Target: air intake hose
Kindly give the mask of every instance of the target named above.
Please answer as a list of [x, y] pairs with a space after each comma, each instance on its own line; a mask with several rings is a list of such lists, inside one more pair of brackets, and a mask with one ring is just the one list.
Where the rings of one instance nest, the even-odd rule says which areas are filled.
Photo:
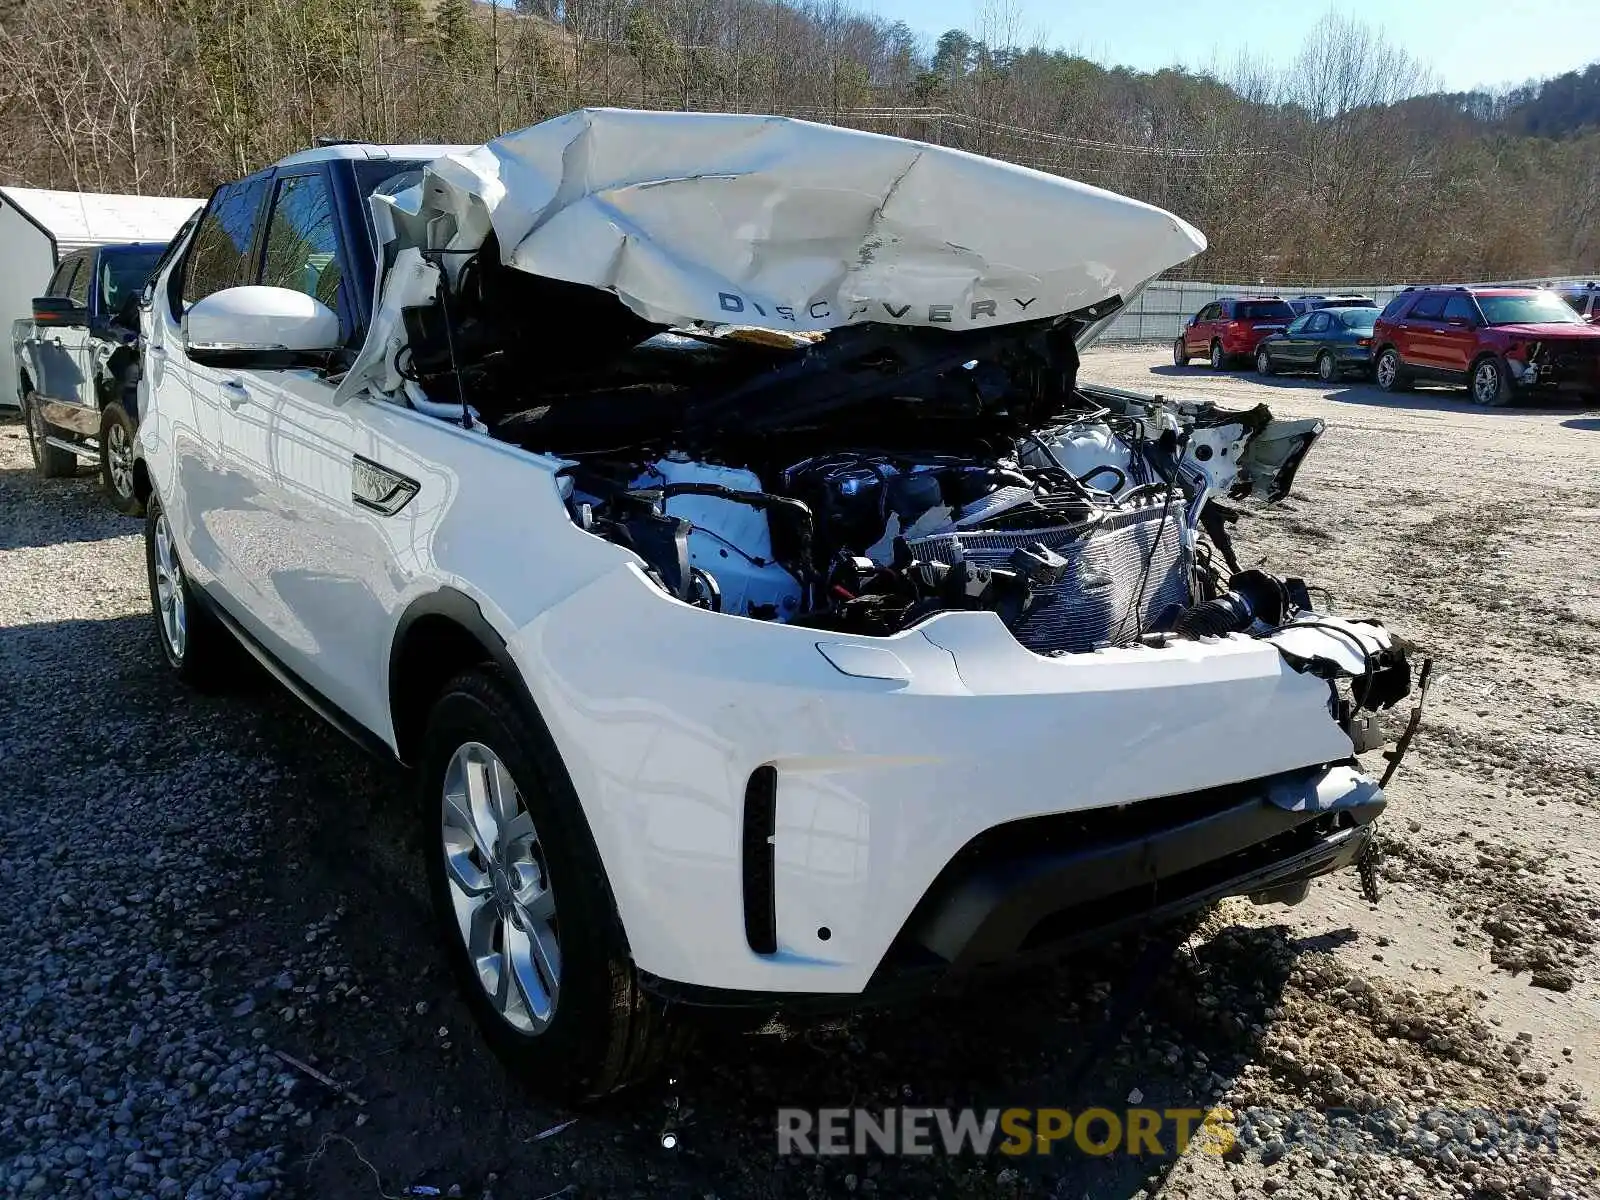
[[1189, 638], [1213, 637], [1246, 630], [1258, 619], [1267, 625], [1278, 626], [1297, 605], [1298, 593], [1303, 593], [1303, 585], [1296, 580], [1284, 580], [1257, 570], [1246, 570], [1231, 576], [1228, 591], [1208, 602], [1191, 607], [1179, 616], [1172, 631], [1177, 636]]

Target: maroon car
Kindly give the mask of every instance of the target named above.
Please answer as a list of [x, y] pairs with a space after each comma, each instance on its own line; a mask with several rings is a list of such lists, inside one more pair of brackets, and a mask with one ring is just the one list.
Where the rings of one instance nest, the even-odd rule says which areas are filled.
[[1223, 370], [1232, 362], [1253, 358], [1258, 344], [1272, 334], [1283, 332], [1297, 315], [1289, 303], [1279, 297], [1226, 297], [1208, 304], [1186, 323], [1184, 331], [1173, 343], [1173, 361], [1176, 366], [1186, 366], [1192, 358], [1205, 358], [1214, 370]]
[[1488, 405], [1508, 404], [1517, 394], [1541, 387], [1600, 395], [1600, 327], [1589, 324], [1552, 290], [1524, 287], [1457, 287], [1409, 287], [1389, 303], [1376, 322], [1373, 337], [1376, 382], [1386, 391], [1404, 390], [1420, 379], [1466, 384], [1476, 402]]

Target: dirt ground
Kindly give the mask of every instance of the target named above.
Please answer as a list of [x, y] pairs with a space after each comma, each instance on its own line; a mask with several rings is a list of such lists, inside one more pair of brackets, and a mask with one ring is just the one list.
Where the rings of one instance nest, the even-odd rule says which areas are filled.
[[[1435, 660], [1436, 684], [1418, 740], [1389, 790], [1383, 901], [1367, 905], [1353, 875], [1322, 883], [1295, 909], [1229, 902], [1171, 958], [1121, 947], [985, 991], [822, 1025], [780, 1025], [755, 1033], [712, 1028], [674, 1077], [593, 1111], [567, 1112], [537, 1101], [504, 1075], [477, 1040], [432, 944], [399, 773], [362, 757], [268, 685], [245, 685], [224, 697], [192, 699], [157, 670], [148, 636], [139, 526], [108, 513], [89, 479], [49, 484], [28, 472], [20, 426], [0, 420], [0, 567], [52, 580], [49, 596], [0, 594], [0, 629], [71, 664], [79, 697], [71, 710], [31, 718], [58, 737], [113, 719], [125, 744], [160, 743], [140, 769], [185, 788], [184, 742], [249, 765], [220, 784], [231, 814], [259, 829], [260, 857], [218, 872], [208, 899], [228, 931], [212, 984], [224, 1019], [243, 990], [263, 997], [236, 1032], [313, 1064], [361, 1096], [361, 1108], [308, 1080], [295, 1096], [309, 1119], [250, 1135], [283, 1151], [279, 1195], [395, 1197], [416, 1186], [469, 1197], [1020, 1196], [1102, 1200], [1211, 1197], [1591, 1200], [1600, 1196], [1600, 1129], [1591, 1097], [1600, 1089], [1600, 836], [1600, 414], [1578, 407], [1481, 410], [1443, 389], [1389, 397], [1368, 386], [1171, 368], [1164, 346], [1091, 351], [1085, 379], [1328, 421], [1289, 501], [1236, 527], [1239, 557], [1328, 588], [1342, 614], [1379, 616]], [[1128, 1106], [1223, 1107], [1237, 1142], [1227, 1155], [991, 1158], [795, 1158], [776, 1154], [777, 1106]], [[280, 973], [312, 982], [275, 1001], [262, 984]], [[65, 532], [35, 536], [42, 505]], [[9, 662], [19, 697], [30, 666], [16, 655]], [[137, 654], [100, 644], [146, 638]]]

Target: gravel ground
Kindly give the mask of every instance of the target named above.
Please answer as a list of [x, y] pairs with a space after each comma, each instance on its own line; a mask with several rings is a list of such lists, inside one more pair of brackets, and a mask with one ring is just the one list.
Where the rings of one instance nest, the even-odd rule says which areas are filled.
[[[361, 756], [264, 681], [245, 676], [220, 696], [195, 696], [167, 679], [151, 636], [138, 524], [109, 512], [89, 479], [48, 483], [32, 474], [20, 425], [0, 415], [0, 1074], [0, 1196], [375, 1196], [431, 1193], [522, 1200], [560, 1196], [926, 1196], [1424, 1198], [1600, 1196], [1600, 1129], [1588, 1096], [1600, 1083], [1600, 843], [1590, 828], [1600, 809], [1600, 420], [1577, 409], [1480, 412], [1444, 391], [1388, 399], [1370, 388], [1164, 368], [1162, 347], [1094, 352], [1087, 377], [1327, 418], [1331, 427], [1289, 503], [1238, 526], [1241, 557], [1303, 574], [1334, 592], [1342, 611], [1376, 613], [1437, 658], [1442, 678], [1411, 756], [1392, 787], [1384, 902], [1367, 906], [1351, 878], [1324, 882], [1295, 910], [1226, 904], [1171, 959], [1122, 947], [996, 988], [829, 1024], [705, 1031], [703, 1047], [676, 1077], [581, 1114], [548, 1107], [505, 1077], [474, 1036], [432, 943], [399, 772]], [[787, 1159], [774, 1153], [777, 1105], [1108, 1105], [1226, 1107], [1238, 1142], [1226, 1156]]]

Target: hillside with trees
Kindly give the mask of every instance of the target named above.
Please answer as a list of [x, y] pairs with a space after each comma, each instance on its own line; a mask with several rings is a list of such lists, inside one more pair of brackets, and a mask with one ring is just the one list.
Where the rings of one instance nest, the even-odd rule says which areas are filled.
[[1425, 67], [1358, 21], [1330, 15], [1289, 65], [1274, 69], [1244, 60], [1222, 69], [1139, 72], [1028, 44], [1002, 15], [928, 41], [834, 0], [521, 0], [521, 9], [436, 0], [0, 0], [0, 151], [0, 182], [35, 186], [195, 195], [327, 135], [390, 142], [473, 142], [587, 104], [772, 112], [933, 141], [1012, 160], [1140, 197], [1179, 213], [1206, 231], [1213, 248], [1189, 269], [1216, 278], [1326, 281], [1519, 277], [1555, 273], [1600, 273], [1600, 65], [1501, 94], [1436, 92]]

